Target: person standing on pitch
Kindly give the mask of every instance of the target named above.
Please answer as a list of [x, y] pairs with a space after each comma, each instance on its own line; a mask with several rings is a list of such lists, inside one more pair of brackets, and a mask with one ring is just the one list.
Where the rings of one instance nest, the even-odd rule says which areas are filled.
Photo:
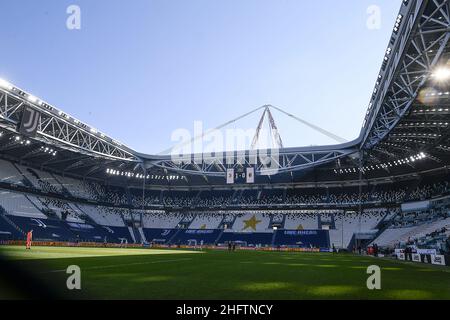
[[31, 249], [32, 242], [32, 238], [33, 230], [30, 230], [27, 234], [26, 245], [26, 249]]

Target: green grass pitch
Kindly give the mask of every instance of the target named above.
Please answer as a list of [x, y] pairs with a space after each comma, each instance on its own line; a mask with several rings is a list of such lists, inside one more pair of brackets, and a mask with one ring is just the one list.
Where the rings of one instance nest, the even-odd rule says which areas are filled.
[[[35, 247], [29, 252], [22, 247], [0, 246], [0, 253], [9, 259], [15, 261], [45, 283], [60, 288], [67, 298], [98, 299], [450, 299], [450, 268], [444, 267], [345, 254], [244, 251], [231, 252], [215, 250], [196, 251], [182, 250], [87, 248]], [[69, 265], [78, 265], [81, 269], [81, 291], [70, 291], [65, 289], [67, 276], [66, 269]], [[378, 265], [381, 269], [381, 290], [368, 290], [366, 284], [368, 276], [366, 270], [369, 265]], [[0, 288], [0, 298], [14, 298], [14, 291]]]

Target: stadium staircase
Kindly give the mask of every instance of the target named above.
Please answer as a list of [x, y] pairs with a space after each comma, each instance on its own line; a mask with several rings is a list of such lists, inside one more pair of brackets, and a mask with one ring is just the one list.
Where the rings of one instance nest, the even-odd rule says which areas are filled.
[[220, 225], [218, 226], [223, 228], [223, 226], [225, 223], [227, 224], [227, 228], [230, 229], [230, 227], [234, 226], [235, 223], [238, 217], [237, 216], [233, 216], [233, 220], [231, 222], [224, 222], [225, 218], [225, 215]]
[[190, 220], [186, 219], [188, 216], [186, 215], [184, 215], [181, 221], [181, 223], [183, 223], [186, 227], [188, 230], [192, 224], [193, 223], [195, 219], [195, 215], [192, 215], [190, 218]]
[[138, 243], [137, 233], [136, 235], [134, 228], [131, 226], [129, 226], [127, 227], [131, 237], [134, 243]]
[[274, 229], [273, 234], [271, 242], [271, 246], [273, 247], [275, 243], [276, 238], [278, 230], [275, 230]]
[[137, 242], [141, 239], [138, 237], [138, 233], [136, 233], [134, 226], [133, 228], [134, 222], [133, 215], [131, 215], [131, 226], [130, 224], [125, 218], [122, 211], [119, 211], [120, 216], [123, 222], [124, 226], [126, 226], [131, 237], [134, 243], [139, 243]]
[[133, 227], [132, 226], [132, 230], [134, 234], [135, 242], [136, 243], [143, 243], [143, 239], [142, 239], [140, 234], [137, 228]]
[[22, 180], [25, 186], [29, 187], [30, 188], [35, 188], [31, 181], [26, 177], [26, 176], [19, 168], [15, 163], [11, 162], [11, 163], [14, 167], [20, 174], [22, 176]]
[[328, 229], [326, 233], [327, 243], [327, 247], [330, 248], [331, 248], [331, 244], [330, 233]]
[[262, 191], [263, 190], [258, 190], [256, 198], [256, 200], [260, 200], [261, 199]]
[[389, 210], [386, 214], [377, 225], [376, 228], [378, 230], [375, 235], [373, 239], [370, 243], [374, 243], [378, 237], [392, 225], [392, 223], [393, 219], [400, 213], [398, 213], [393, 216], [388, 220], [386, 219], [389, 215], [390, 214]]
[[83, 214], [83, 219], [86, 221], [84, 222], [92, 225], [95, 226], [103, 227], [100, 225], [85, 212], [77, 203], [69, 203], [72, 205], [80, 212]]
[[336, 229], [334, 228], [336, 228], [335, 215], [333, 215], [335, 214], [331, 215], [331, 223], [330, 228]]
[[232, 204], [236, 204], [239, 203], [242, 197], [242, 195], [244, 191], [245, 190], [235, 190], [235, 191], [232, 196], [231, 201]]
[[217, 229], [218, 228], [219, 229], [223, 229], [223, 226], [225, 222], [224, 223], [225, 218], [225, 214], [224, 216], [223, 214], [222, 219], [218, 225]]
[[284, 228], [286, 220], [286, 216], [284, 213], [282, 221], [282, 228]]
[[127, 199], [127, 203], [131, 208], [133, 205], [133, 197], [131, 193], [129, 188], [128, 187], [126, 188], [125, 189]]
[[225, 230], [224, 226], [225, 222], [224, 223], [225, 218], [225, 214], [224, 216], [223, 214], [221, 222], [219, 223], [218, 228], [222, 230], [221, 231], [215, 241], [215, 243], [218, 243], [223, 234]]
[[174, 234], [167, 242], [167, 244], [170, 244], [168, 245], [172, 244], [172, 242], [181, 231], [181, 230], [185, 230], [184, 229], [178, 228]]
[[7, 213], [5, 209], [1, 206], [0, 207], [0, 218], [4, 218], [2, 219], [7, 222], [10, 225], [23, 236], [25, 236], [25, 232], [11, 220], [7, 217]]
[[[137, 232], [139, 236], [141, 243], [148, 243], [143, 230], [143, 213], [141, 212], [139, 212], [139, 227], [136, 227], [137, 224], [135, 223], [133, 223], [134, 228]], [[134, 216], [132, 213], [132, 215], [134, 221]], [[131, 196], [131, 193], [130, 194]]]
[[143, 229], [144, 228], [140, 227], [138, 228], [137, 228], [142, 241], [142, 243], [148, 243], [148, 242], [143, 231]]
[[215, 240], [215, 243], [219, 243], [219, 241], [223, 234], [225, 230], [226, 229], [222, 229], [218, 236]]
[[413, 181], [415, 182], [410, 184], [412, 185], [408, 185], [408, 187], [406, 189], [405, 199], [409, 199], [411, 195], [412, 191], [414, 191], [420, 185], [421, 181], [422, 180], [416, 180], [418, 181]]
[[200, 196], [202, 192], [202, 190], [201, 190], [199, 191], [198, 191], [196, 195], [193, 198], [190, 205], [191, 208], [195, 208], [200, 200]]
[[271, 228], [272, 228], [273, 222], [273, 217], [271, 214], [269, 221], [268, 227]]
[[[130, 211], [131, 220], [132, 224], [129, 228], [131, 228], [130, 234], [131, 234], [133, 239], [135, 243], [143, 243], [143, 240], [137, 227], [136, 226], [136, 222], [133, 213]], [[140, 221], [139, 223], [141, 223]]]
[[[60, 219], [54, 211], [48, 208], [48, 206], [46, 205], [41, 201], [37, 198], [38, 200], [35, 201], [31, 199], [28, 195], [24, 194], [24, 196], [38, 211], [42, 213], [50, 219], [55, 219], [60, 220]], [[35, 202], [39, 200], [39, 204]]]
[[356, 243], [356, 236], [354, 232], [350, 240], [346, 249], [349, 251], [352, 251], [352, 249]]
[[72, 195], [69, 191], [59, 180], [56, 175], [51, 174], [51, 177], [56, 181], [57, 181], [61, 189], [63, 194], [70, 197], [74, 197], [74, 195]]
[[42, 188], [42, 185], [41, 184], [43, 180], [40, 177], [35, 171], [30, 168], [25, 169], [35, 178], [41, 188]]

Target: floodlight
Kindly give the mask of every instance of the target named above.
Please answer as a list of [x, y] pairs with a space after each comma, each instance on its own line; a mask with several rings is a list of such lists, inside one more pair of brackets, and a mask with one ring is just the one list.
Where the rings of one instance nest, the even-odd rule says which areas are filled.
[[11, 84], [5, 80], [0, 78], [0, 87], [10, 90], [13, 88]]
[[437, 81], [445, 81], [450, 79], [450, 68], [446, 67], [440, 67], [435, 70], [432, 75]]
[[36, 103], [38, 99], [35, 97], [31, 95], [28, 95], [27, 99], [29, 99], [27, 100], [33, 103]]

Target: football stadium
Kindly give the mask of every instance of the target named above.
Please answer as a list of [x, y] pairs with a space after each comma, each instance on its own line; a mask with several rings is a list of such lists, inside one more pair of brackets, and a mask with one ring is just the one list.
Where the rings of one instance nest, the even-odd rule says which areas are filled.
[[[60, 299], [231, 300], [320, 300], [324, 299], [371, 300], [450, 300], [450, 0], [402, 0], [393, 26], [389, 27], [389, 40], [382, 61], [372, 61], [380, 71], [372, 75], [375, 85], [367, 97], [368, 104], [359, 108], [365, 112], [365, 118], [352, 120], [361, 127], [359, 136], [348, 141], [275, 105], [267, 104], [245, 112], [213, 130], [195, 134], [168, 151], [152, 154], [140, 152], [65, 112], [63, 107], [45, 102], [49, 99], [19, 87], [9, 79], [0, 79], [0, 299], [54, 298]], [[191, 148], [195, 143], [250, 115], [258, 117], [251, 145], [245, 149], [211, 150]], [[284, 146], [276, 116], [280, 114], [335, 142], [326, 145]], [[124, 118], [117, 126], [122, 130], [140, 130]], [[272, 143], [261, 148], [264, 133]], [[344, 111], [341, 117], [353, 117]], [[158, 137], [147, 138], [149, 144]]]

